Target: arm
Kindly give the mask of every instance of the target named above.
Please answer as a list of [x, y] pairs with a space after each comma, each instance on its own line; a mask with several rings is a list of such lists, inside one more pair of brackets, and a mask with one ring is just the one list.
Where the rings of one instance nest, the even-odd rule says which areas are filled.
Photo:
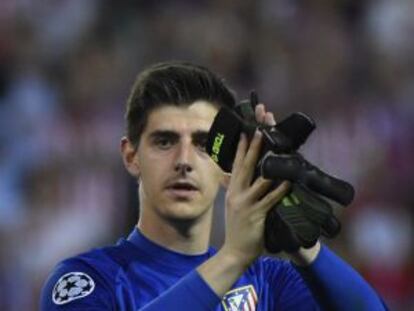
[[298, 271], [302, 276], [318, 300], [322, 305], [334, 310], [387, 310], [386, 306], [374, 289], [348, 264], [332, 252], [327, 247], [318, 245], [308, 250], [303, 249], [291, 257], [295, 264]]
[[[297, 253], [289, 254], [290, 259], [296, 266], [296, 268], [302, 276], [320, 303], [329, 310], [386, 310], [386, 306], [378, 295], [374, 290], [354, 269], [328, 249], [317, 242], [316, 245], [308, 249], [300, 248]], [[256, 110], [256, 119], [260, 122], [272, 125], [276, 124], [272, 114], [266, 113], [264, 107], [259, 106]]]
[[223, 296], [246, 269], [264, 250], [264, 224], [267, 212], [285, 195], [289, 188], [289, 184], [285, 182], [274, 190], [266, 194], [272, 182], [259, 177], [251, 183], [260, 151], [262, 134], [257, 131], [247, 152], [247, 138], [242, 135], [235, 158], [232, 174], [226, 195], [226, 235], [224, 245], [214, 258], [198, 268], [199, 273], [219, 296]]

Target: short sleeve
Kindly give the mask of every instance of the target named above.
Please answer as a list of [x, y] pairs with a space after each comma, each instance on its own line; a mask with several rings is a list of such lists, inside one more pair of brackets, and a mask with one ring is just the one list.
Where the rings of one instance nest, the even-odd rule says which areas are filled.
[[59, 264], [49, 276], [42, 290], [40, 304], [40, 311], [65, 310], [86, 310], [90, 311], [97, 310], [115, 310], [112, 295], [110, 288], [102, 277], [91, 267], [79, 260], [69, 260]]

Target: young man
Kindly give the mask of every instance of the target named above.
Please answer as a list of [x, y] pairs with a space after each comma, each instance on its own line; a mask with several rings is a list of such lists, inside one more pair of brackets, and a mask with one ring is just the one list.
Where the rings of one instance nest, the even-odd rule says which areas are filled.
[[[140, 74], [132, 90], [127, 107], [127, 135], [121, 141], [123, 160], [127, 171], [138, 180], [140, 215], [137, 226], [127, 239], [122, 239], [114, 246], [91, 251], [63, 261], [55, 269], [47, 281], [42, 293], [41, 310], [48, 310], [309, 310], [385, 310], [381, 300], [369, 285], [349, 266], [319, 243], [309, 249], [302, 249], [291, 255], [292, 262], [260, 257], [264, 250], [264, 224], [266, 213], [290, 190], [287, 181], [269, 193], [271, 182], [260, 177], [253, 181], [254, 168], [258, 159], [262, 136], [258, 131], [250, 143], [241, 135], [231, 176], [225, 176], [205, 152], [204, 147], [208, 131], [220, 106], [234, 107], [235, 103], [233, 95], [223, 82], [206, 68], [186, 63], [173, 62], [155, 65]], [[208, 246], [212, 222], [213, 204], [221, 183], [227, 187], [225, 242], [218, 252]], [[256, 107], [256, 121], [274, 125], [273, 114], [266, 112], [263, 104]]]

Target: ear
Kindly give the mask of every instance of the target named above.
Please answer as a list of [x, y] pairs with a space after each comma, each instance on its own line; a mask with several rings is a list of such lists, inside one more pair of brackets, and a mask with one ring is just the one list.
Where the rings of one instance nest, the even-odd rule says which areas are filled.
[[138, 178], [140, 173], [139, 166], [139, 162], [137, 156], [137, 151], [138, 149], [129, 141], [127, 137], [122, 137], [120, 146], [123, 162], [126, 169], [132, 176]]

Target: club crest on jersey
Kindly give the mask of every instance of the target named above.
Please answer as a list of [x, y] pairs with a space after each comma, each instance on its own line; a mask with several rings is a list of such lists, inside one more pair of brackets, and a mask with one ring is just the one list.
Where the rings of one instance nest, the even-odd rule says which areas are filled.
[[222, 304], [224, 308], [224, 310], [229, 311], [255, 311], [257, 304], [257, 295], [253, 286], [251, 284], [246, 286], [240, 287], [232, 290], [226, 293], [222, 300]]
[[64, 275], [58, 280], [53, 289], [52, 294], [52, 299], [55, 304], [62, 305], [71, 302], [71, 301], [85, 297], [92, 293], [95, 287], [95, 283], [91, 277], [85, 273], [81, 272], [71, 272]]

